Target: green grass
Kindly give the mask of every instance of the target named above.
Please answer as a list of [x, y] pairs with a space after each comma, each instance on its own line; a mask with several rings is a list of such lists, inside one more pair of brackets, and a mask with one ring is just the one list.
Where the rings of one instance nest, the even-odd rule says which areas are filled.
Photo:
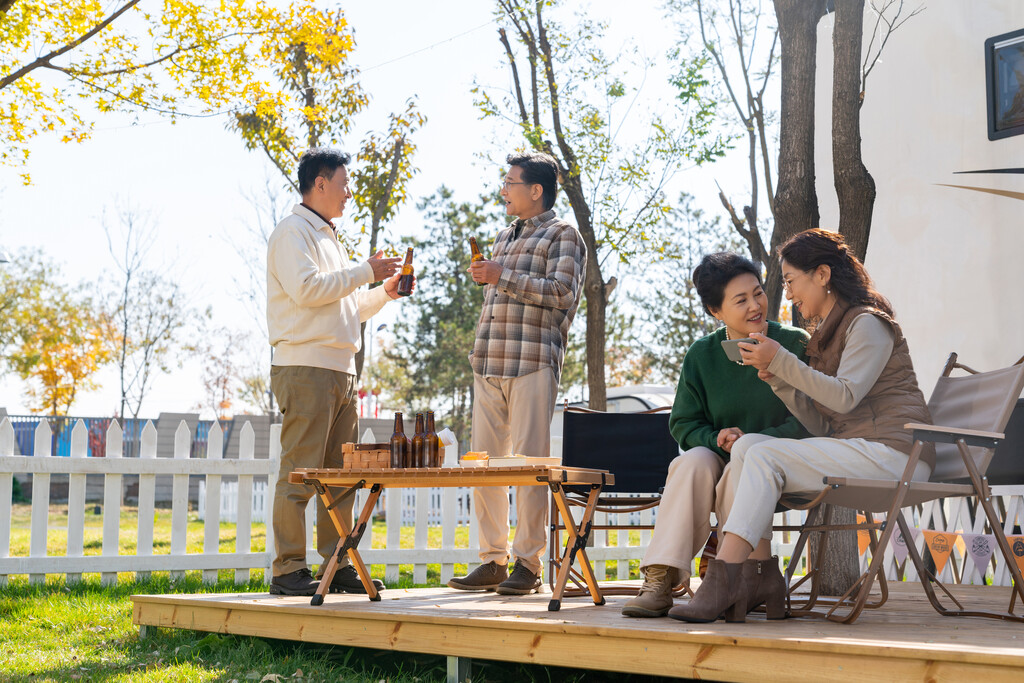
[[[240, 636], [228, 636], [178, 629], [160, 629], [143, 641], [132, 622], [131, 594], [265, 591], [262, 570], [253, 570], [249, 584], [233, 584], [233, 571], [223, 570], [216, 585], [202, 583], [201, 572], [186, 572], [186, 578], [172, 582], [165, 572], [154, 572], [149, 580], [139, 581], [130, 573], [122, 573], [115, 585], [101, 586], [98, 575], [86, 574], [83, 581], [67, 586], [61, 575], [51, 575], [45, 584], [30, 585], [25, 577], [12, 577], [0, 591], [0, 681], [132, 681], [265, 681], [297, 683], [301, 681], [408, 682], [445, 680], [445, 657]], [[642, 682], [663, 680], [658, 678], [473, 660], [473, 680], [501, 682], [539, 681]], [[31, 506], [15, 505], [12, 510], [11, 556], [28, 556]], [[50, 507], [47, 552], [60, 556], [66, 549], [67, 507]], [[122, 509], [119, 542], [122, 554], [136, 553], [137, 509]], [[85, 555], [99, 555], [102, 547], [102, 518], [90, 507], [85, 520]], [[154, 554], [170, 553], [170, 510], [156, 510], [154, 528]], [[201, 552], [204, 524], [190, 511], [187, 532], [187, 552]], [[236, 542], [234, 525], [222, 524], [219, 539], [221, 551], [234, 551]], [[265, 526], [257, 523], [252, 528], [252, 552], [264, 550]], [[413, 587], [412, 565], [401, 565], [399, 582], [388, 587]], [[383, 547], [387, 527], [382, 521], [373, 523], [373, 547]], [[450, 577], [440, 577], [440, 565], [429, 565], [426, 586], [437, 586]], [[402, 528], [400, 546], [414, 547], [414, 528]], [[441, 528], [429, 529], [429, 546], [440, 547]], [[468, 546], [468, 531], [462, 527], [456, 535], [456, 545]], [[372, 573], [383, 580], [383, 565], [374, 565]], [[608, 579], [615, 576], [615, 562], [607, 562]], [[635, 579], [638, 561], [631, 562], [631, 574]], [[456, 565], [456, 572], [464, 572], [467, 567]]]

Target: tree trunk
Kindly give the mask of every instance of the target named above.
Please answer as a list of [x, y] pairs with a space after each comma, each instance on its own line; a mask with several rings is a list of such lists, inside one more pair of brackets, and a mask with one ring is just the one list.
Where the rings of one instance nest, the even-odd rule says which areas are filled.
[[587, 260], [583, 284], [586, 301], [586, 351], [587, 379], [589, 391], [588, 406], [594, 410], [605, 410], [607, 398], [605, 372], [606, 310], [609, 291], [603, 281], [590, 209], [585, 199], [576, 169], [572, 168], [569, 172], [563, 174], [563, 187], [574, 213], [578, 227], [587, 249]]
[[834, 56], [832, 117], [833, 172], [840, 212], [839, 229], [856, 256], [863, 262], [866, 255], [876, 190], [874, 181], [863, 163], [861, 150], [860, 113], [862, 99], [861, 86], [861, 56], [865, 0], [837, 0], [835, 4], [835, 23], [833, 39]]
[[766, 290], [769, 300], [769, 317], [776, 320], [782, 298], [781, 266], [775, 256], [777, 248], [796, 233], [819, 226], [819, 215], [815, 184], [814, 153], [814, 116], [817, 24], [824, 11], [824, 0], [774, 0], [779, 29], [781, 52], [780, 146], [775, 201], [775, 224], [771, 241], [771, 252], [767, 267]]

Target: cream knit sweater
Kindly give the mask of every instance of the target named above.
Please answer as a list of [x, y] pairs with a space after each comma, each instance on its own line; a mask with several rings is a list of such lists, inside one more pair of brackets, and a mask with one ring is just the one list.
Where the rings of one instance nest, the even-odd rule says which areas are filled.
[[355, 374], [355, 355], [360, 347], [360, 324], [378, 312], [391, 299], [382, 286], [369, 291], [361, 288], [373, 281], [372, 267], [367, 263], [352, 263], [331, 226], [313, 212], [298, 204], [276, 227], [268, 240], [267, 317], [270, 342], [275, 348], [273, 366], [311, 366]]

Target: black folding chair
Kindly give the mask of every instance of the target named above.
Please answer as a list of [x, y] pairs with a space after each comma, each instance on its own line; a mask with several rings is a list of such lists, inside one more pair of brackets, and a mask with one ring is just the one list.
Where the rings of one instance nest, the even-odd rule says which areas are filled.
[[[679, 454], [678, 445], [670, 434], [668, 423], [670, 407], [630, 413], [610, 413], [567, 407], [563, 414], [562, 466], [607, 469], [615, 475], [615, 484], [603, 488], [595, 511], [626, 514], [650, 509], [659, 505], [670, 462]], [[550, 528], [549, 585], [560, 569], [561, 534], [565, 529], [552, 503]], [[622, 534], [634, 530], [653, 529], [653, 525], [597, 524], [590, 523], [587, 536], [594, 530], [618, 530]], [[588, 593], [582, 575], [575, 570], [570, 570], [570, 579], [576, 588], [566, 587], [565, 596], [579, 596]], [[570, 506], [582, 508], [586, 505], [589, 490], [564, 488]], [[602, 594], [633, 595], [637, 589], [620, 586], [600, 585]], [[677, 594], [688, 591], [688, 587], [679, 587]]]

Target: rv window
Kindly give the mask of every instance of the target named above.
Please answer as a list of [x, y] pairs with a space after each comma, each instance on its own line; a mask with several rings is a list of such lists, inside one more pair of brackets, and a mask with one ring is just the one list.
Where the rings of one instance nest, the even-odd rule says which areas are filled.
[[1024, 133], [1024, 29], [987, 39], [985, 43], [988, 113], [988, 133], [990, 141]]

